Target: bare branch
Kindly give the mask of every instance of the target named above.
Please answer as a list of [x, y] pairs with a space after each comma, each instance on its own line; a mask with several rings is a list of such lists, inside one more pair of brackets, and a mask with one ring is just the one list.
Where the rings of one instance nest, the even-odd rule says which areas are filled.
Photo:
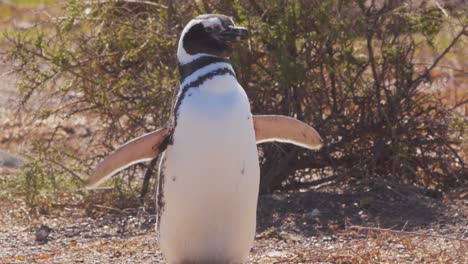
[[463, 242], [468, 242], [468, 240], [466, 239], [448, 236], [438, 235], [434, 234], [430, 234], [415, 232], [406, 231], [402, 231], [390, 229], [372, 227], [368, 227], [362, 226], [353, 225], [348, 228], [362, 230], [367, 230], [381, 232], [386, 232], [400, 235], [415, 236], [433, 237], [437, 238], [441, 238], [449, 240], [455, 240]]
[[462, 29], [451, 42], [443, 51], [434, 61], [430, 67], [425, 70], [423, 74], [419, 75], [414, 82], [414, 85], [419, 85], [419, 84], [422, 80], [426, 79], [430, 76], [430, 72], [435, 68], [442, 58], [446, 57], [445, 56], [458, 41], [462, 36], [466, 34], [466, 30], [468, 26], [468, 24], [464, 24]]
[[161, 8], [167, 9], [168, 7], [164, 5], [157, 3], [149, 1], [141, 0], [99, 0], [95, 1], [89, 1], [85, 3], [90, 4], [100, 4], [119, 3], [132, 3], [149, 5], [154, 6]]
[[437, 6], [446, 17], [450, 17], [449, 16], [447, 12], [439, 2], [440, 1], [435, 0], [435, 3]]
[[82, 183], [84, 184], [84, 182], [83, 177], [78, 174], [64, 165], [56, 161], [51, 159], [47, 159], [47, 161], [51, 162], [59, 166], [66, 171], [71, 174], [74, 178], [78, 180]]

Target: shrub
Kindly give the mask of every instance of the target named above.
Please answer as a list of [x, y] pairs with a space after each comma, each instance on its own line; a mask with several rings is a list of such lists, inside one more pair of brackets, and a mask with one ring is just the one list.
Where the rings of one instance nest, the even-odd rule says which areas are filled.
[[[232, 57], [241, 84], [250, 96], [253, 114], [281, 114], [295, 117], [314, 126], [325, 139], [325, 147], [317, 153], [292, 146], [276, 144], [261, 145], [262, 192], [297, 189], [327, 182], [367, 183], [384, 180], [416, 185], [426, 188], [444, 190], [467, 183], [465, 166], [460, 146], [466, 123], [458, 117], [451, 106], [444, 105], [438, 96], [425, 87], [430, 83], [432, 70], [466, 32], [466, 18], [461, 7], [461, 14], [453, 13], [461, 22], [456, 36], [443, 48], [435, 44], [436, 37], [449, 21], [438, 7], [414, 8], [404, 1], [288, 1], [284, 0], [262, 1], [182, 1], [176, 6], [173, 1], [103, 1], [93, 2], [69, 1], [66, 5], [66, 16], [48, 21], [54, 28], [6, 35], [10, 45], [9, 54], [21, 79], [22, 110], [29, 109], [31, 98], [41, 95], [54, 102], [34, 109], [41, 119], [53, 117], [65, 120], [84, 115], [101, 123], [93, 130], [93, 140], [83, 147], [80, 156], [90, 166], [99, 157], [112, 150], [113, 146], [162, 126], [168, 119], [178, 84], [178, 77], [175, 53], [178, 35], [189, 20], [200, 13], [222, 13], [230, 15], [241, 25], [248, 27], [252, 36]], [[417, 65], [416, 51], [422, 46], [444, 51], [427, 68]]]

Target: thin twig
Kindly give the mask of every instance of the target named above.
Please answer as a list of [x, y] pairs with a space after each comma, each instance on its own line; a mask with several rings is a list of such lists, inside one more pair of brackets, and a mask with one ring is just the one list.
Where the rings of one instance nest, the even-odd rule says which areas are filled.
[[409, 221], [406, 221], [404, 225], [401, 230], [401, 231], [405, 231], [404, 230], [406, 227]]
[[320, 185], [326, 183], [330, 183], [337, 182], [343, 178], [344, 174], [339, 174], [341, 175], [335, 175], [308, 182], [300, 182], [292, 184], [291, 185], [291, 186], [286, 187], [282, 190], [286, 191], [295, 190], [301, 188], [299, 189], [304, 189]]
[[415, 232], [405, 231], [401, 231], [390, 229], [372, 227], [358, 226], [354, 225], [349, 227], [349, 228], [354, 229], [368, 230], [380, 232], [387, 232], [401, 235], [416, 236], [433, 237], [437, 238], [441, 238], [451, 240], [455, 240], [463, 242], [468, 242], [468, 240], [466, 239], [454, 237], [440, 235], [432, 234], [421, 233]]
[[97, 208], [104, 209], [116, 212], [124, 216], [127, 216], [128, 214], [121, 210], [117, 208], [111, 207], [100, 205], [92, 205], [92, 206]]
[[75, 172], [64, 165], [56, 161], [51, 159], [47, 159], [48, 161], [53, 163], [59, 166], [63, 169], [70, 173], [71, 175], [82, 183], [84, 183], [83, 177]]
[[[21, 49], [35, 56], [47, 61], [51, 63], [70, 73], [76, 77], [86, 80], [96, 85], [98, 85], [99, 84], [95, 81], [86, 77], [86, 76], [80, 74], [71, 69], [74, 67], [70, 65], [64, 65], [56, 63], [54, 63], [52, 58], [50, 58], [43, 54], [37, 52], [33, 50], [30, 50], [23, 46], [22, 45]], [[50, 79], [55, 76], [52, 75], [52, 76], [47, 79]]]
[[105, 191], [112, 190], [115, 188], [109, 187], [94, 187], [90, 188], [80, 188], [72, 191]]
[[98, 0], [94, 1], [89, 1], [85, 3], [90, 4], [99, 4], [118, 3], [132, 3], [149, 5], [154, 6], [161, 8], [167, 9], [168, 7], [164, 5], [157, 3], [149, 1], [141, 0]]
[[446, 17], [450, 17], [449, 16], [447, 12], [442, 6], [439, 2], [440, 1], [435, 0], [435, 3], [437, 6]]
[[414, 82], [416, 86], [424, 79], [428, 79], [426, 78], [429, 77], [431, 71], [435, 68], [442, 58], [446, 57], [445, 56], [458, 41], [462, 36], [466, 34], [466, 30], [468, 26], [468, 24], [465, 24], [461, 30], [451, 42], [443, 51], [434, 61], [430, 67], [426, 69], [424, 73], [418, 76]]

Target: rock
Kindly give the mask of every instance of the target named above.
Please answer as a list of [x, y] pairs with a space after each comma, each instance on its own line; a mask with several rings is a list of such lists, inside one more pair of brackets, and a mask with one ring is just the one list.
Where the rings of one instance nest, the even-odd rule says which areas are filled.
[[9, 153], [5, 151], [0, 150], [0, 168], [5, 168], [16, 169], [20, 167], [26, 163], [27, 162], [26, 159], [23, 158]]
[[335, 241], [336, 239], [336, 237], [334, 236], [326, 236], [322, 238], [322, 241]]
[[44, 243], [43, 244], [48, 242], [49, 235], [52, 231], [53, 230], [49, 227], [45, 225], [40, 225], [42, 226], [38, 228], [35, 233], [35, 240], [40, 243]]
[[270, 251], [266, 253], [266, 256], [272, 258], [284, 258], [288, 256], [288, 254], [284, 252], [280, 251]]
[[316, 209], [314, 209], [306, 214], [308, 215], [308, 216], [313, 218], [318, 217], [322, 214], [321, 213], [320, 210]]

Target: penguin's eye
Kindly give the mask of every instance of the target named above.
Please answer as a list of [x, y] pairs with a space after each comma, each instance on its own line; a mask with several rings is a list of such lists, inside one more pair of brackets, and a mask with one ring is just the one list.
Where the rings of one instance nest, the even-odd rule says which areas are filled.
[[208, 33], [217, 32], [221, 31], [221, 27], [217, 25], [213, 25], [215, 26], [210, 26], [205, 28], [205, 31]]

